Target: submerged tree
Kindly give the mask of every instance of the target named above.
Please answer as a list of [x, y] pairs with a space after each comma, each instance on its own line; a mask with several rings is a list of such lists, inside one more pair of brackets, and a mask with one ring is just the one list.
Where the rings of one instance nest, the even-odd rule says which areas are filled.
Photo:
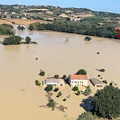
[[31, 41], [31, 38], [27, 36], [25, 39], [25, 40], [28, 45]]
[[20, 44], [22, 38], [19, 36], [11, 36], [9, 37], [4, 39], [3, 44], [6, 45], [13, 45]]
[[88, 36], [86, 37], [85, 38], [86, 41], [90, 41], [92, 39]]
[[56, 102], [52, 99], [50, 99], [47, 105], [47, 106], [52, 108], [53, 111], [56, 105]]
[[86, 96], [90, 94], [92, 91], [90, 87], [91, 86], [87, 86], [85, 90], [84, 95], [86, 95]]
[[53, 86], [51, 85], [47, 85], [48, 86], [44, 89], [48, 92], [53, 90]]
[[83, 69], [79, 69], [81, 70], [78, 70], [76, 74], [79, 75], [86, 75], [88, 73]]

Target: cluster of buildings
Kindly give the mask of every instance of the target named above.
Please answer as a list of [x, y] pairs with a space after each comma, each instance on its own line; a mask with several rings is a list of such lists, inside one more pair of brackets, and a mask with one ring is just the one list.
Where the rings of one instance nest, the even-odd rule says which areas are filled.
[[[98, 79], [94, 78], [88, 79], [87, 75], [69, 75], [68, 79], [68, 83], [69, 83], [71, 87], [78, 86], [88, 86], [88, 81], [89, 81], [96, 87], [103, 87], [103, 86], [102, 82]], [[65, 82], [64, 79], [58, 78], [59, 79], [55, 78], [48, 78], [42, 81], [43, 86], [49, 85], [58, 86], [65, 86]]]

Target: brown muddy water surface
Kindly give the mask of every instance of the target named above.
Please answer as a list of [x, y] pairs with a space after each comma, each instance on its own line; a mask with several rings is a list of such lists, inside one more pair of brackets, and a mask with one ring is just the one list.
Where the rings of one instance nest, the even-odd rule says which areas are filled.
[[[75, 96], [67, 101], [65, 102], [58, 100], [60, 103], [65, 105], [69, 109], [64, 113], [57, 110], [53, 111], [48, 108], [41, 108], [38, 106], [47, 104], [47, 100], [46, 93], [43, 87], [39, 87], [35, 86], [34, 82], [37, 78], [40, 81], [46, 77], [40, 79], [39, 75], [40, 69], [44, 70], [46, 72], [46, 76], [52, 76], [56, 74], [62, 75], [64, 74], [68, 75], [73, 74], [78, 71], [77, 70], [82, 68], [86, 70], [89, 78], [94, 77], [99, 78], [96, 76], [101, 74], [102, 80], [107, 80], [109, 84], [112, 80], [116, 83], [119, 88], [120, 86], [120, 43], [104, 38], [92, 37], [92, 40], [90, 42], [84, 41], [84, 35], [78, 35], [65, 33], [51, 32], [47, 32], [27, 31], [27, 30], [22, 32], [16, 31], [16, 35], [20, 35], [24, 38], [29, 35], [32, 39], [32, 40], [38, 42], [38, 44], [28, 45], [18, 45], [4, 46], [0, 43], [0, 97], [1, 95], [0, 103], [0, 107], [1, 107], [0, 111], [1, 115], [0, 116], [0, 120], [52, 120], [56, 119], [61, 120], [67, 120], [66, 115], [71, 120], [75, 120], [80, 113], [84, 111], [79, 105], [82, 98], [80, 97], [79, 99]], [[105, 68], [106, 72], [102, 73], [96, 70], [97, 69]], [[0, 36], [0, 41], [4, 40], [4, 36]], [[98, 56], [97, 52], [101, 52]], [[39, 60], [35, 60], [37, 56]], [[67, 38], [68, 42], [65, 42]], [[16, 30], [16, 25], [15, 28]]]

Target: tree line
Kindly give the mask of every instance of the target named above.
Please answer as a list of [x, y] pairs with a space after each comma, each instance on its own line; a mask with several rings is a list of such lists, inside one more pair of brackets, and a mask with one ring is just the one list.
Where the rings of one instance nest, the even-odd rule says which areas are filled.
[[31, 30], [50, 30], [54, 31], [63, 32], [71, 33], [80, 34], [94, 36], [102, 37], [113, 38], [117, 39], [115, 29], [117, 27], [117, 23], [110, 23], [104, 22], [103, 25], [101, 25], [98, 23], [100, 22], [94, 19], [90, 19], [88, 22], [88, 20], [84, 20], [76, 22], [70, 21], [55, 21], [52, 23], [45, 24], [37, 23], [30, 24], [28, 29]]

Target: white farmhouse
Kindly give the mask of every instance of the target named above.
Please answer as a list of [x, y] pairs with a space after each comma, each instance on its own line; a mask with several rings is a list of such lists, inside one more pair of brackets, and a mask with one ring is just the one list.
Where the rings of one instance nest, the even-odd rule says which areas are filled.
[[88, 86], [88, 79], [87, 75], [69, 75], [69, 79], [68, 77], [70, 85], [70, 86], [74, 87], [75, 86]]

